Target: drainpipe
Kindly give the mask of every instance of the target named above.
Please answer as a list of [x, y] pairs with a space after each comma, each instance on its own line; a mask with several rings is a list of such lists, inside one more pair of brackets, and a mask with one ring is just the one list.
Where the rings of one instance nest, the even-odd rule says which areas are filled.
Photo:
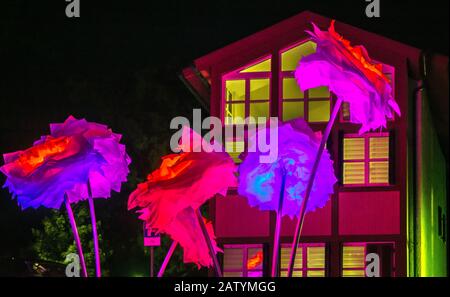
[[415, 186], [414, 201], [413, 205], [414, 209], [414, 243], [413, 241], [414, 249], [414, 276], [420, 276], [420, 269], [421, 261], [420, 246], [421, 242], [420, 238], [421, 232], [421, 212], [423, 203], [421, 194], [422, 192], [422, 115], [423, 93], [425, 91], [424, 80], [427, 75], [427, 55], [423, 51], [420, 56], [419, 66], [420, 78], [417, 82], [417, 86], [414, 91], [415, 107], [415, 143], [414, 147], [415, 165]]
[[421, 221], [420, 217], [422, 202], [421, 196], [422, 186], [421, 184], [422, 160], [422, 93], [424, 89], [422, 80], [418, 80], [416, 89], [414, 90], [415, 118], [414, 124], [415, 128], [414, 157], [415, 159], [414, 181], [415, 183], [413, 199], [413, 209], [414, 217], [412, 221], [414, 225], [413, 238], [414, 255], [413, 260], [414, 276], [416, 277], [420, 275], [420, 231]]

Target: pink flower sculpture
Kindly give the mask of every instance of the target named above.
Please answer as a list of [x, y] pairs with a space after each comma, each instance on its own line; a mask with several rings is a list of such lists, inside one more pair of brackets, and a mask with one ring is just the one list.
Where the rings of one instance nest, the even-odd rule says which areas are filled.
[[[183, 248], [183, 257], [185, 263], [195, 263], [198, 268], [202, 267], [209, 267], [214, 265], [210, 256], [208, 247], [202, 234], [201, 228], [194, 210], [190, 207], [188, 207], [179, 212], [176, 217], [166, 228], [166, 232], [172, 239], [180, 244]], [[207, 231], [213, 245], [215, 253], [222, 252], [222, 251], [217, 245], [212, 223], [203, 218], [203, 220], [206, 225]]]
[[295, 72], [295, 76], [302, 91], [321, 86], [326, 86], [339, 98], [350, 105], [350, 122], [361, 124], [360, 133], [377, 129], [381, 127], [386, 127], [386, 118], [393, 118], [395, 113], [400, 114], [400, 108], [392, 96], [392, 90], [388, 79], [382, 72], [382, 65], [374, 62], [369, 56], [365, 48], [361, 45], [352, 47], [349, 42], [337, 33], [334, 28], [334, 20], [327, 31], [322, 31], [313, 23], [314, 32], [307, 31], [317, 45], [316, 52], [302, 58]]
[[[209, 199], [218, 194], [225, 195], [229, 187], [236, 186], [235, 165], [229, 154], [223, 152], [180, 152], [182, 153], [163, 156], [160, 168], [149, 174], [146, 182], [139, 184], [137, 189], [129, 196], [128, 209], [138, 208], [141, 220], [145, 221], [148, 226], [160, 233], [166, 233], [175, 241], [179, 242], [184, 249], [184, 263], [192, 262], [200, 266], [211, 266], [212, 262], [204, 239], [194, 212]], [[210, 238], [214, 239], [213, 229], [209, 222], [207, 227]], [[219, 251], [213, 239], [214, 251]], [[195, 132], [187, 128], [189, 132], [195, 136]]]

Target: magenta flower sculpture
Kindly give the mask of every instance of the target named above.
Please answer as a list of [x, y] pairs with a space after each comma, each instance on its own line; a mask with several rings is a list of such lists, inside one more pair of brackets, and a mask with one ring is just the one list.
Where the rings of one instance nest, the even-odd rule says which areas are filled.
[[302, 58], [295, 72], [296, 79], [302, 91], [321, 86], [327, 86], [337, 97], [328, 123], [325, 129], [310, 175], [294, 236], [290, 258], [288, 276], [292, 276], [296, 252], [304, 219], [305, 213], [309, 206], [308, 202], [324, 148], [341, 105], [344, 101], [349, 103], [350, 111], [350, 121], [361, 125], [359, 132], [361, 134], [367, 131], [374, 130], [386, 127], [386, 120], [394, 118], [395, 113], [400, 116], [400, 108], [392, 96], [392, 90], [388, 79], [382, 72], [382, 65], [376, 63], [370, 58], [366, 49], [360, 45], [352, 47], [349, 42], [337, 33], [334, 28], [334, 20], [327, 31], [322, 31], [313, 24], [314, 32], [307, 31], [317, 46], [315, 53]]
[[[276, 128], [266, 128], [257, 130], [249, 139], [249, 150], [239, 168], [239, 178], [238, 193], [247, 198], [249, 205], [264, 210], [277, 211], [277, 217], [274, 240], [272, 271], [272, 276], [278, 276], [278, 264], [279, 238], [281, 223], [281, 217], [286, 215], [292, 217], [299, 216], [311, 170], [321, 140], [311, 129], [303, 119], [296, 119], [281, 124]], [[313, 186], [309, 203], [306, 212], [310, 212], [323, 207], [330, 198], [334, 191], [334, 185], [337, 180], [334, 174], [333, 164], [327, 151], [322, 155], [319, 170], [321, 179], [316, 180]], [[260, 163], [262, 153], [255, 149], [256, 138], [262, 133], [269, 133], [267, 129], [278, 129], [278, 157], [274, 163]]]
[[[138, 208], [139, 218], [145, 222], [148, 227], [159, 233], [165, 233], [174, 240], [158, 275], [162, 276], [166, 266], [178, 242], [184, 248], [184, 263], [192, 262], [200, 266], [214, 266], [217, 275], [222, 276], [217, 260], [216, 254], [219, 250], [215, 244], [212, 226], [205, 224], [204, 220], [199, 211], [200, 206], [217, 194], [225, 195], [229, 187], [236, 186], [235, 165], [229, 154], [222, 152], [194, 152], [184, 143], [179, 146], [185, 151], [179, 153], [163, 156], [160, 168], [149, 174], [146, 182], [139, 184], [137, 189], [129, 196], [128, 209]], [[184, 134], [188, 133], [195, 138], [202, 138], [189, 128], [184, 128]]]
[[83, 265], [83, 271], [86, 276], [83, 256], [70, 204], [88, 199], [90, 205], [96, 254], [96, 273], [100, 276], [100, 265], [95, 214], [92, 198], [109, 198], [112, 190], [119, 192], [121, 187], [121, 183], [126, 181], [130, 159], [125, 151], [125, 146], [119, 143], [121, 136], [114, 133], [104, 125], [88, 122], [84, 119], [78, 120], [70, 115], [64, 123], [56, 124], [50, 124], [50, 135], [43, 136], [28, 149], [4, 155], [5, 163], [0, 169], [7, 177], [5, 185], [17, 200], [22, 209], [43, 207], [59, 209], [64, 201], [66, 206]]
[[314, 32], [307, 31], [317, 46], [315, 53], [302, 58], [295, 72], [295, 76], [302, 91], [312, 88], [326, 86], [336, 95], [339, 100], [350, 103], [350, 121], [361, 125], [360, 134], [370, 130], [375, 130], [381, 127], [386, 127], [386, 119], [392, 119], [395, 113], [400, 115], [400, 108], [392, 96], [392, 91], [389, 80], [382, 72], [382, 65], [376, 63], [369, 57], [366, 49], [360, 45], [352, 47], [349, 42], [337, 33], [334, 28], [334, 20], [327, 31], [322, 31], [313, 23]]
[[195, 210], [191, 206], [182, 210], [177, 214], [176, 218], [169, 223], [164, 229], [164, 233], [168, 234], [172, 238], [175, 243], [179, 243], [182, 248], [183, 246], [183, 255], [184, 263], [195, 263], [199, 269], [202, 267], [210, 267], [214, 265], [207, 242], [202, 235], [204, 231], [203, 228], [206, 228], [207, 236], [210, 240], [215, 254], [222, 251], [217, 245], [213, 228], [212, 223], [207, 221], [202, 217], [200, 222]]

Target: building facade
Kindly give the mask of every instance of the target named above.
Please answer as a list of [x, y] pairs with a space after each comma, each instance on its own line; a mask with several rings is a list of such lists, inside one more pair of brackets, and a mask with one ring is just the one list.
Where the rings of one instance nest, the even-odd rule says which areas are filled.
[[[417, 89], [417, 80], [412, 73], [420, 58], [420, 50], [336, 21], [336, 31], [352, 43], [364, 45], [372, 58], [383, 65], [383, 72], [390, 79], [394, 96], [403, 114], [388, 122], [386, 129], [358, 135], [359, 126], [350, 123], [349, 105], [343, 105], [326, 145], [333, 159], [338, 182], [335, 186], [335, 193], [324, 207], [306, 215], [293, 276], [365, 276], [367, 254], [376, 253], [380, 256], [380, 276], [404, 276], [447, 275], [445, 161], [436, 140], [426, 104], [426, 91]], [[294, 78], [294, 71], [301, 59], [315, 51], [315, 44], [304, 31], [311, 29], [311, 21], [322, 29], [329, 28], [330, 19], [308, 12], [304, 12], [195, 60], [193, 65], [182, 70], [181, 78], [203, 106], [209, 110], [211, 116], [232, 118], [223, 125], [238, 125], [234, 118], [259, 117], [278, 117], [283, 121], [303, 117], [315, 131], [324, 130], [336, 97], [324, 87], [301, 92]], [[225, 252], [220, 259], [225, 276], [269, 276], [276, 213], [251, 208], [244, 197], [240, 197], [235, 190], [230, 190], [227, 197], [217, 197], [211, 200], [210, 209], [218, 242]], [[286, 275], [291, 243], [296, 221], [283, 217], [281, 235], [281, 276]], [[224, 138], [224, 144], [236, 162], [240, 162], [238, 155], [246, 149], [246, 138]]]

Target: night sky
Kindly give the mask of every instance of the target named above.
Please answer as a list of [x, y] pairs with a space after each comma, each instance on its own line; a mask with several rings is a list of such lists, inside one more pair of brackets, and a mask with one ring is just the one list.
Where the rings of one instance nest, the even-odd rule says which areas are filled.
[[[93, 121], [104, 122], [123, 135], [134, 161], [132, 167], [134, 182], [124, 188], [124, 194], [112, 196], [123, 210], [118, 216], [124, 216], [123, 235], [130, 228], [139, 228], [135, 215], [126, 212], [126, 199], [130, 189], [158, 164], [157, 156], [168, 150], [166, 140], [170, 134], [169, 122], [172, 117], [180, 115], [188, 116], [198, 104], [177, 77], [177, 72], [197, 58], [305, 10], [309, 10], [416, 47], [448, 55], [448, 1], [405, 1], [381, 0], [381, 19], [368, 19], [364, 12], [367, 3], [363, 0], [343, 1], [296, 0], [292, 1], [168, 1], [99, 1], [81, 0], [81, 18], [66, 18], [64, 0], [34, 1], [15, 0], [1, 3], [0, 12], [0, 63], [3, 74], [0, 83], [0, 154], [26, 148], [41, 135], [48, 134], [48, 123], [62, 121], [70, 114]], [[47, 210], [21, 212], [6, 190], [2, 189], [0, 193], [0, 259], [13, 256], [27, 258], [32, 238], [30, 228], [38, 226], [43, 216], [48, 214]], [[142, 143], [136, 138], [146, 138]], [[0, 183], [5, 183], [3, 174]]]

